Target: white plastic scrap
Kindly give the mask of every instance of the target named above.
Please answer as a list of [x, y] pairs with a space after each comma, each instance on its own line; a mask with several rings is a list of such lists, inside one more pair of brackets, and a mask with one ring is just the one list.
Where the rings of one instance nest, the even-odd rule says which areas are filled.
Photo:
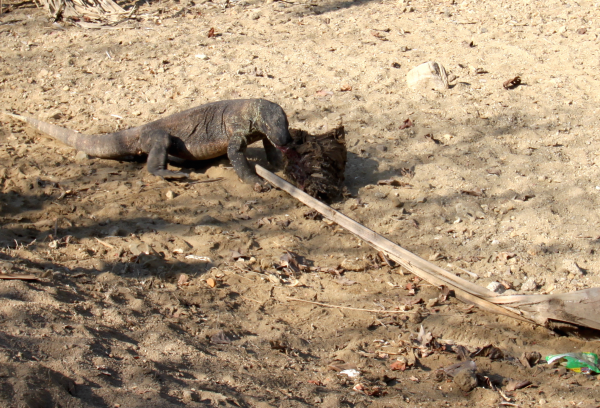
[[200, 261], [208, 262], [212, 262], [210, 258], [205, 256], [189, 255], [185, 256], [185, 259], [192, 259]]
[[348, 369], [340, 372], [340, 374], [342, 374], [346, 375], [350, 378], [357, 378], [359, 375], [360, 377], [360, 372], [358, 370], [354, 369]]

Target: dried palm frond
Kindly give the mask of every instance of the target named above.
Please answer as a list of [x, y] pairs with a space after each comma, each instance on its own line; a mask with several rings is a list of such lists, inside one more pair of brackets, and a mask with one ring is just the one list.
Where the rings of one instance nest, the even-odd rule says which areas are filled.
[[130, 17], [135, 12], [136, 8], [129, 10], [124, 9], [112, 0], [41, 0], [41, 2], [52, 18], [56, 21], [63, 19], [68, 19], [84, 27], [94, 26], [98, 24], [114, 24], [122, 21]]

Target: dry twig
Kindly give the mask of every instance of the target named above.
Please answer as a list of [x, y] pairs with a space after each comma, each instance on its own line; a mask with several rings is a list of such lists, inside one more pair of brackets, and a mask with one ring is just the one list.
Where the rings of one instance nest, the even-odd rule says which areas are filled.
[[115, 246], [108, 243], [96, 237], [95, 239], [101, 244], [108, 248], [113, 249], [117, 248]]
[[287, 300], [307, 303], [330, 308], [350, 310], [358, 311], [362, 311], [372, 313], [398, 314], [416, 314], [417, 312], [406, 311], [402, 311], [396, 310], [398, 311], [383, 310], [367, 309], [335, 305], [305, 300], [292, 297], [286, 297]]

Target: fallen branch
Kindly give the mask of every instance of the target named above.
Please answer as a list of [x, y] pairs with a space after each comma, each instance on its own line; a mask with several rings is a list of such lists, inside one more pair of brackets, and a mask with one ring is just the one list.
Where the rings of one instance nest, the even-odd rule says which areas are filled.
[[600, 319], [596, 311], [600, 308], [600, 287], [561, 295], [524, 295], [500, 296], [485, 288], [463, 279], [421, 258], [305, 193], [261, 166], [256, 164], [257, 174], [294, 197], [365, 241], [375, 248], [385, 253], [393, 260], [417, 276], [437, 286], [445, 285], [454, 291], [457, 298], [463, 301], [475, 304], [485, 310], [527, 322], [547, 326], [550, 320], [564, 322], [600, 330]]
[[318, 302], [310, 301], [292, 297], [286, 297], [287, 300], [300, 302], [312, 304], [324, 307], [340, 309], [366, 312], [373, 313], [398, 314], [415, 314], [419, 312], [405, 311], [398, 311], [400, 310], [395, 311], [385, 310], [367, 309], [335, 305]]

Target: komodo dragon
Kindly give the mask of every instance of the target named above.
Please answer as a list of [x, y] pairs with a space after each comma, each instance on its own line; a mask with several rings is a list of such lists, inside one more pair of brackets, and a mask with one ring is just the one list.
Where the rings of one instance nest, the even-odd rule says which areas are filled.
[[263, 183], [250, 166], [245, 156], [247, 146], [262, 139], [268, 162], [279, 163], [277, 148], [286, 154], [292, 141], [288, 128], [288, 121], [285, 113], [279, 105], [263, 99], [220, 101], [199, 106], [137, 127], [102, 135], [86, 135], [32, 118], [5, 112], [10, 116], [29, 124], [39, 131], [93, 157], [109, 159], [126, 159], [136, 156], [147, 155], [147, 169], [152, 174], [166, 178], [177, 178], [186, 177], [185, 173], [171, 171], [166, 168], [168, 155], [187, 160], [205, 160], [227, 154], [236, 173], [244, 182], [254, 184], [259, 189]]

